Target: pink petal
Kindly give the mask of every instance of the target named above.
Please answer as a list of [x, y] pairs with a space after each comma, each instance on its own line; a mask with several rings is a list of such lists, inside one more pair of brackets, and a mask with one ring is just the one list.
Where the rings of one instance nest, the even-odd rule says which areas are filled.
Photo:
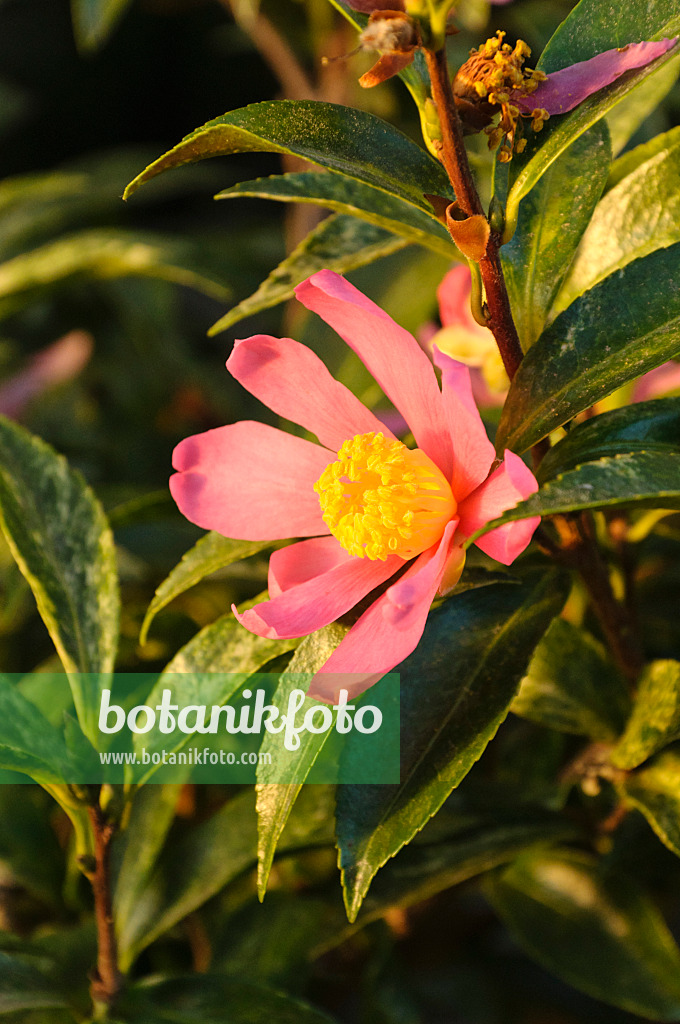
[[494, 447], [488, 437], [473, 398], [469, 368], [441, 351], [434, 345], [433, 352], [435, 362], [442, 372], [442, 396], [453, 448], [453, 466], [451, 485], [454, 496], [458, 502], [462, 501], [487, 477], [495, 455]]
[[[506, 450], [503, 463], [459, 507], [460, 531], [469, 537], [478, 529], [538, 490], [538, 484], [532, 472], [515, 453]], [[475, 541], [478, 547], [495, 560], [508, 566], [525, 549], [540, 521], [540, 517], [533, 517], [496, 528]]]
[[635, 403], [652, 399], [662, 396], [669, 392], [680, 389], [680, 363], [676, 361], [668, 361], [659, 367], [644, 374], [636, 383], [633, 389], [631, 401]]
[[448, 478], [452, 464], [450, 440], [437, 381], [430, 362], [413, 337], [340, 275], [328, 270], [321, 270], [296, 288], [296, 296], [306, 307], [320, 315], [347, 343], [356, 353], [393, 403], [404, 416], [414, 435], [417, 446], [428, 454]]
[[627, 71], [642, 67], [665, 53], [675, 45], [677, 37], [651, 42], [644, 41], [603, 52], [586, 61], [580, 62], [550, 74], [530, 96], [520, 96], [516, 93], [512, 93], [512, 102], [525, 112], [544, 107], [550, 114], [559, 114], [571, 110], [593, 93], [610, 84]]
[[388, 579], [405, 564], [403, 560], [394, 555], [384, 561], [361, 558], [351, 558], [335, 566], [328, 571], [290, 588], [272, 600], [262, 603], [240, 615], [234, 605], [232, 610], [243, 626], [258, 635], [274, 639], [306, 635], [328, 624], [347, 612], [373, 589]]
[[351, 698], [359, 695], [408, 656], [416, 647], [422, 635], [430, 607], [442, 577], [458, 521], [454, 518], [446, 527], [440, 542], [418, 557], [400, 579], [378, 598], [360, 618], [312, 681], [308, 694], [311, 698], [330, 703], [336, 703], [341, 689], [346, 689]]
[[230, 537], [249, 540], [272, 540], [290, 537], [328, 534], [313, 485], [333, 457], [326, 449], [258, 422], [243, 421], [186, 438], [173, 451], [173, 465], [179, 472], [170, 479], [170, 490], [181, 512], [192, 522]]
[[268, 588], [270, 598], [276, 597], [283, 592], [354, 558], [340, 544], [333, 535], [317, 537], [302, 541], [274, 551], [270, 557], [268, 575]]
[[355, 435], [372, 431], [387, 433], [382, 424], [345, 386], [334, 379], [318, 356], [307, 347], [291, 339], [279, 339], [264, 335], [258, 335], [235, 343], [234, 349], [227, 362], [227, 367], [234, 377], [252, 394], [276, 413], [316, 434], [321, 443], [336, 453], [345, 440]]

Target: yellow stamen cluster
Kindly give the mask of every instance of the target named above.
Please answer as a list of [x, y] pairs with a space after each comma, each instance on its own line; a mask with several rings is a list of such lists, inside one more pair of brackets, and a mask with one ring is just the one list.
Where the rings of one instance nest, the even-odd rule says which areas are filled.
[[319, 496], [323, 520], [342, 546], [353, 556], [384, 560], [392, 554], [408, 560], [438, 542], [447, 523], [456, 513], [457, 505], [446, 478], [428, 456], [419, 449], [411, 450], [399, 441], [386, 439], [382, 432], [355, 435], [343, 443], [336, 461], [328, 465], [313, 488]]
[[[514, 48], [503, 42], [505, 32], [499, 31], [479, 48], [471, 50], [469, 59], [460, 69], [454, 81], [454, 93], [459, 112], [464, 122], [473, 130], [482, 130], [489, 136], [489, 148], [493, 149], [500, 144], [499, 161], [506, 162], [512, 158], [513, 152], [522, 152], [526, 145], [521, 117], [525, 116], [512, 100], [513, 95], [530, 96], [547, 77], [543, 72], [524, 68], [524, 61], [532, 52], [524, 40], [518, 40]], [[535, 108], [531, 115], [531, 128], [538, 132], [550, 115], [544, 108]], [[491, 123], [498, 111], [494, 107], [500, 107], [500, 118], [497, 123]]]

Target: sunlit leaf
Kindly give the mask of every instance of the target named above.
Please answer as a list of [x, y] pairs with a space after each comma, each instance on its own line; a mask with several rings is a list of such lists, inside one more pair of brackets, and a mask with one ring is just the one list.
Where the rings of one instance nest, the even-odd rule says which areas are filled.
[[640, 678], [631, 715], [623, 735], [612, 753], [612, 762], [618, 767], [628, 769], [636, 767], [653, 754], [680, 737], [680, 662], [669, 660], [651, 662]]

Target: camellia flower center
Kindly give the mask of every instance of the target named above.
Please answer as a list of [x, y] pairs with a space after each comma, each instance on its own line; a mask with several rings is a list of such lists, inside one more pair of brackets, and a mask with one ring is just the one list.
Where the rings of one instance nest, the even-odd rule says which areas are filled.
[[392, 554], [409, 560], [439, 541], [446, 525], [456, 513], [457, 505], [447, 480], [430, 458], [419, 449], [411, 450], [398, 440], [387, 440], [381, 432], [356, 435], [343, 443], [336, 461], [328, 465], [313, 487], [319, 496], [323, 519], [330, 531], [351, 555], [383, 560]]

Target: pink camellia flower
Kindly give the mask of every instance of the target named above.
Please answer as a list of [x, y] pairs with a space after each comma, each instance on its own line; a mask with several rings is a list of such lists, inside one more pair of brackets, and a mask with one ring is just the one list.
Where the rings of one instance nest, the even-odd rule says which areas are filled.
[[[468, 368], [438, 351], [435, 358], [443, 376], [441, 390], [431, 363], [414, 338], [340, 275], [324, 269], [296, 288], [297, 298], [334, 328], [362, 360], [411, 428], [417, 447], [409, 450], [343, 385], [332, 378], [318, 356], [295, 340], [259, 335], [237, 342], [226, 365], [235, 379], [274, 411], [317, 435], [319, 445], [258, 422], [239, 422], [184, 439], [174, 451], [171, 491], [182, 513], [192, 522], [230, 537], [259, 541], [296, 537], [309, 538], [274, 552], [269, 565], [269, 600], [237, 616], [246, 629], [271, 639], [307, 635], [344, 615], [375, 589], [393, 581], [362, 614], [313, 681], [309, 695], [324, 701], [335, 701], [342, 679], [351, 696], [361, 693], [409, 655], [421, 638], [432, 599], [456, 585], [464, 564], [463, 541], [477, 529], [538, 489], [534, 476], [517, 455], [507, 451], [501, 464], [494, 468], [494, 452], [473, 401]], [[508, 565], [526, 548], [539, 520], [534, 518], [498, 527], [475, 542], [485, 553]]]

